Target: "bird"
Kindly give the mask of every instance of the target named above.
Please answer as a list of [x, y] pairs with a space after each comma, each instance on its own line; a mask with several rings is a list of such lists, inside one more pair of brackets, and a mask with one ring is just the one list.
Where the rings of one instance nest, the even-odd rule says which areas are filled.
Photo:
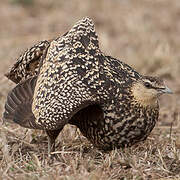
[[39, 65], [41, 60], [46, 53], [45, 53], [50, 44], [51, 40], [45, 40], [39, 42], [30, 48], [29, 48], [18, 58], [16, 63], [13, 66], [8, 73], [5, 74], [6, 77], [12, 81], [17, 84], [27, 79], [36, 75], [37, 75]]
[[170, 90], [161, 78], [154, 76], [147, 76], [139, 73], [123, 61], [112, 57], [105, 54], [100, 50], [98, 38], [93, 20], [89, 17], [85, 17], [79, 21], [68, 31], [65, 34], [50, 41], [45, 40], [37, 44], [23, 53], [6, 76], [11, 80], [17, 84], [8, 94], [5, 104], [5, 108], [2, 119], [6, 122], [14, 122], [26, 128], [45, 130], [48, 138], [48, 153], [55, 151], [55, 141], [59, 134], [66, 124], [75, 125], [86, 138], [98, 149], [108, 151], [117, 148], [129, 147], [141, 141], [143, 141], [148, 137], [158, 120], [159, 112], [159, 96], [166, 93], [172, 94], [171, 88]]

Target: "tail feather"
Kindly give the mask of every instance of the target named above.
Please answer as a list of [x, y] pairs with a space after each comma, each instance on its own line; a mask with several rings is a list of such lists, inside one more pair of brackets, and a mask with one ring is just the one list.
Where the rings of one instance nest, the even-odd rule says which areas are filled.
[[33, 77], [19, 84], [13, 89], [9, 92], [5, 105], [5, 110], [3, 114], [3, 120], [9, 122], [14, 122], [24, 127], [28, 128], [43, 129], [43, 127], [42, 127], [36, 123], [34, 115], [32, 112], [32, 102], [33, 98], [34, 90], [36, 83], [37, 77]]
[[[15, 102], [13, 98], [13, 96], [8, 96], [7, 98], [8, 104], [5, 104], [11, 106], [9, 107], [13, 109], [16, 108], [17, 104]], [[19, 100], [19, 102], [20, 102], [20, 101]]]
[[[8, 120], [12, 119], [13, 116], [12, 115], [14, 111], [14, 110], [10, 105], [6, 103], [5, 106], [6, 111], [4, 112], [3, 116], [6, 117], [7, 121]], [[4, 119], [4, 118], [3, 117], [3, 119]]]
[[21, 103], [21, 99], [18, 98], [14, 91], [12, 91], [11, 96], [6, 97], [8, 98], [12, 98], [12, 101], [17, 102], [15, 103], [19, 104]]

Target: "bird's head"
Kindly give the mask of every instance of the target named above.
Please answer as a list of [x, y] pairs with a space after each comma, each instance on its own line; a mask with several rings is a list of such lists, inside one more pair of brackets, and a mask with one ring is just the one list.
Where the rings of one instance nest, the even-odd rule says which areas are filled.
[[132, 88], [132, 93], [135, 99], [141, 104], [146, 106], [148, 105], [152, 106], [156, 104], [159, 96], [165, 93], [172, 94], [172, 92], [165, 84], [163, 80], [157, 77], [143, 76], [142, 78], [137, 81], [133, 83]]

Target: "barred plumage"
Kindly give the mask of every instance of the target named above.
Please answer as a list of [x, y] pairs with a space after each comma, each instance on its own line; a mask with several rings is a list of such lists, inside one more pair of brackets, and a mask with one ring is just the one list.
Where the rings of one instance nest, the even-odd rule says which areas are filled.
[[[9, 94], [5, 106], [4, 119], [13, 121], [27, 128], [43, 129], [47, 131], [49, 146], [48, 151], [55, 151], [55, 139], [66, 124], [69, 123], [77, 126], [80, 130], [96, 147], [106, 150], [132, 145], [137, 142], [145, 139], [153, 129], [158, 118], [159, 109], [158, 102], [158, 96], [163, 93], [172, 93], [159, 78], [153, 77], [143, 76], [121, 61], [106, 55], [100, 51], [98, 40], [92, 20], [88, 18], [83, 18], [69, 31], [61, 37], [50, 41], [43, 41], [43, 47], [39, 56], [27, 58], [29, 53], [36, 54], [40, 44], [25, 52], [10, 72], [7, 77], [17, 83], [21, 82]], [[35, 60], [32, 59], [36, 59], [37, 64], [29, 71], [27, 67]]]
[[6, 77], [16, 83], [16, 84], [21, 82], [27, 79], [36, 75], [37, 75], [39, 67], [40, 62], [45, 55], [46, 55], [46, 51], [49, 46], [51, 41], [44, 40], [36, 44], [32, 47], [28, 49], [18, 58], [16, 63], [13, 66], [8, 73], [5, 74]]

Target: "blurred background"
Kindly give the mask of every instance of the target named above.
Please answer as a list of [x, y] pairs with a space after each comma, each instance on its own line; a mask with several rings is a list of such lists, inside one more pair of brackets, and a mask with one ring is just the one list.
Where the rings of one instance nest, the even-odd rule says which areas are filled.
[[56, 1], [52, 0], [8, 0], [1, 1], [0, 10], [0, 60], [1, 64], [0, 69], [0, 112], [2, 112], [6, 95], [10, 89], [15, 85], [7, 80], [3, 75], [9, 69], [24, 50], [41, 40], [54, 38], [63, 34], [67, 31], [79, 20], [85, 16], [91, 17], [94, 21], [97, 33], [99, 37], [100, 45], [101, 49], [107, 54], [117, 58], [127, 63], [140, 72], [147, 75], [155, 75], [163, 77], [168, 85], [175, 93], [173, 96], [168, 96], [161, 98], [162, 107], [160, 119], [163, 119], [163, 124], [167, 120], [171, 122], [176, 114], [176, 121], [180, 110], [180, 50], [180, 0], [175, 0], [171, 1], [167, 0], [158, 0], [154, 1], [148, 0], [139, 0], [135, 1], [127, 0], [93, 0], [89, 1], [75, 0], [60, 0]]

